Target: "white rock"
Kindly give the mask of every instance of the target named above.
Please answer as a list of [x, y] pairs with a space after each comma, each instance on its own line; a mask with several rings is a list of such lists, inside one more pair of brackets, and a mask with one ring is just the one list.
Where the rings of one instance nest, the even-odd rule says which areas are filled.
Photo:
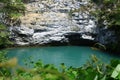
[[33, 35], [34, 31], [34, 30], [27, 27], [18, 27], [16, 28], [19, 34], [29, 35]]
[[50, 37], [50, 40], [56, 41], [60, 41], [66, 37], [58, 37], [60, 36], [56, 37], [57, 36], [53, 37]]
[[84, 39], [94, 40], [95, 39], [91, 36], [90, 36], [83, 34], [82, 37]]
[[[74, 16], [72, 16], [70, 17], [68, 13], [71, 10], [69, 9], [75, 10], [80, 8], [82, 4], [83, 5], [84, 5], [88, 4], [88, 0], [81, 0], [79, 3], [78, 0], [45, 0], [40, 2], [40, 1], [32, 3], [30, 3], [26, 6], [30, 9], [27, 11], [32, 11], [29, 14], [33, 15], [32, 16], [28, 16], [26, 21], [28, 21], [25, 25], [21, 23], [23, 25], [20, 27], [13, 27], [13, 29], [11, 31], [13, 30], [17, 37], [14, 39], [16, 39], [16, 43], [24, 45], [31, 44], [41, 44], [48, 43], [52, 41], [56, 41], [67, 40], [67, 37], [66, 39], [65, 34], [69, 33], [72, 34], [77, 33], [81, 35], [80, 39], [81, 38], [91, 40], [95, 40], [95, 39], [95, 37], [92, 37], [92, 34], [96, 34], [96, 33], [100, 34], [99, 30], [97, 32], [96, 29], [96, 24], [94, 18], [93, 21], [90, 17], [90, 16], [89, 12], [85, 11], [85, 12], [82, 11], [73, 13]], [[101, 39], [97, 38], [96, 40], [99, 41], [106, 43], [105, 42], [105, 35], [104, 37], [103, 34]], [[28, 42], [26, 42], [23, 40], [27, 37], [22, 36], [22, 37], [17, 34], [29, 35], [28, 36]], [[44, 9], [42, 13], [35, 13], [38, 12], [43, 9]], [[37, 23], [33, 25], [31, 25], [29, 24], [33, 22]], [[32, 26], [32, 29], [28, 27], [29, 25]], [[108, 34], [106, 34], [110, 36], [112, 35]], [[91, 34], [86, 34], [86, 33], [90, 33]], [[34, 13], [34, 15], [31, 14]], [[98, 35], [100, 36], [102, 35]]]

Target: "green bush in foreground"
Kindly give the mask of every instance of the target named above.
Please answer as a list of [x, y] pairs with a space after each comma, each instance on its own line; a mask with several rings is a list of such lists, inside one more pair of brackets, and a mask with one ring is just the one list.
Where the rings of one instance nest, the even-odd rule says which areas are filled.
[[1, 52], [0, 59], [2, 59], [0, 63], [0, 80], [120, 80], [120, 60], [113, 60], [109, 63], [111, 64], [105, 64], [100, 61], [95, 57], [97, 56], [92, 55], [92, 59], [89, 61], [84, 65], [78, 68], [74, 68], [72, 67], [66, 68], [66, 67], [63, 62], [61, 65], [61, 70], [58, 70], [54, 65], [48, 64], [44, 65], [41, 61], [33, 62], [31, 60], [29, 64], [35, 65], [34, 66], [32, 69], [26, 69], [21, 67], [17, 65], [17, 59], [15, 58], [8, 60], [7, 61], [5, 57], [2, 56], [5, 56], [5, 53]]

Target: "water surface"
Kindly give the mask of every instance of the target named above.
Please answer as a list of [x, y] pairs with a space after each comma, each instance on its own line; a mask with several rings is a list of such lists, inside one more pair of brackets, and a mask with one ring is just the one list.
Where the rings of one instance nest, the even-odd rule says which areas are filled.
[[116, 58], [119, 59], [120, 57], [115, 56], [108, 53], [102, 52], [103, 51], [94, 50], [89, 47], [72, 46], [60, 46], [58, 47], [40, 47], [24, 48], [18, 48], [8, 49], [8, 54], [6, 55], [10, 58], [15, 57], [19, 58], [18, 59], [19, 66], [20, 65], [25, 67], [25, 63], [24, 65], [25, 62], [30, 60], [34, 61], [43, 60], [41, 61], [45, 64], [53, 64], [57, 67], [59, 67], [61, 63], [65, 63], [65, 65], [69, 67], [70, 66], [77, 67], [81, 66], [87, 62], [90, 58], [91, 55], [93, 54], [97, 56], [99, 58], [106, 63], [107, 63], [112, 59]]

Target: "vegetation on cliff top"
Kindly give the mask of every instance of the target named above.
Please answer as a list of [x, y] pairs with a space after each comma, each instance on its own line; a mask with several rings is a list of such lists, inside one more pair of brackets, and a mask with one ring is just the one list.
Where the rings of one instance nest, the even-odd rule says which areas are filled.
[[2, 16], [2, 19], [0, 23], [0, 48], [2, 48], [6, 47], [11, 44], [10, 40], [9, 39], [9, 32], [7, 26], [12, 26], [17, 24], [21, 24], [20, 23], [19, 17], [25, 13], [25, 7], [22, 1], [20, 0], [0, 0], [0, 2], [2, 5], [0, 8], [0, 12]]
[[10, 25], [18, 24], [19, 22], [19, 17], [23, 14], [25, 14], [25, 8], [24, 3], [20, 0], [0, 0], [0, 2], [4, 5], [2, 6], [0, 12], [4, 15], [2, 15], [4, 20], [6, 20], [5, 24]]

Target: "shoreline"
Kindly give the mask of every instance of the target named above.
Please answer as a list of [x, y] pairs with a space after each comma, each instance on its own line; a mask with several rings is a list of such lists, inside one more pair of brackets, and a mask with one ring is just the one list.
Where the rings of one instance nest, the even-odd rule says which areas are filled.
[[91, 49], [95, 49], [100, 50], [100, 51], [109, 53], [113, 55], [116, 55], [120, 56], [120, 54], [117, 52], [106, 49], [107, 50], [103, 50], [96, 47], [94, 45], [96, 42], [89, 43], [89, 41], [87, 44], [83, 44], [82, 42], [82, 44], [78, 43], [79, 44], [75, 43], [70, 43], [66, 42], [60, 43], [62, 42], [50, 42], [52, 43], [40, 44], [36, 44], [22, 45], [15, 45], [15, 44], [8, 46], [5, 48], [1, 48], [0, 50], [10, 49], [15, 48], [26, 48], [39, 47], [53, 47], [66, 46], [78, 46], [91, 47]]

